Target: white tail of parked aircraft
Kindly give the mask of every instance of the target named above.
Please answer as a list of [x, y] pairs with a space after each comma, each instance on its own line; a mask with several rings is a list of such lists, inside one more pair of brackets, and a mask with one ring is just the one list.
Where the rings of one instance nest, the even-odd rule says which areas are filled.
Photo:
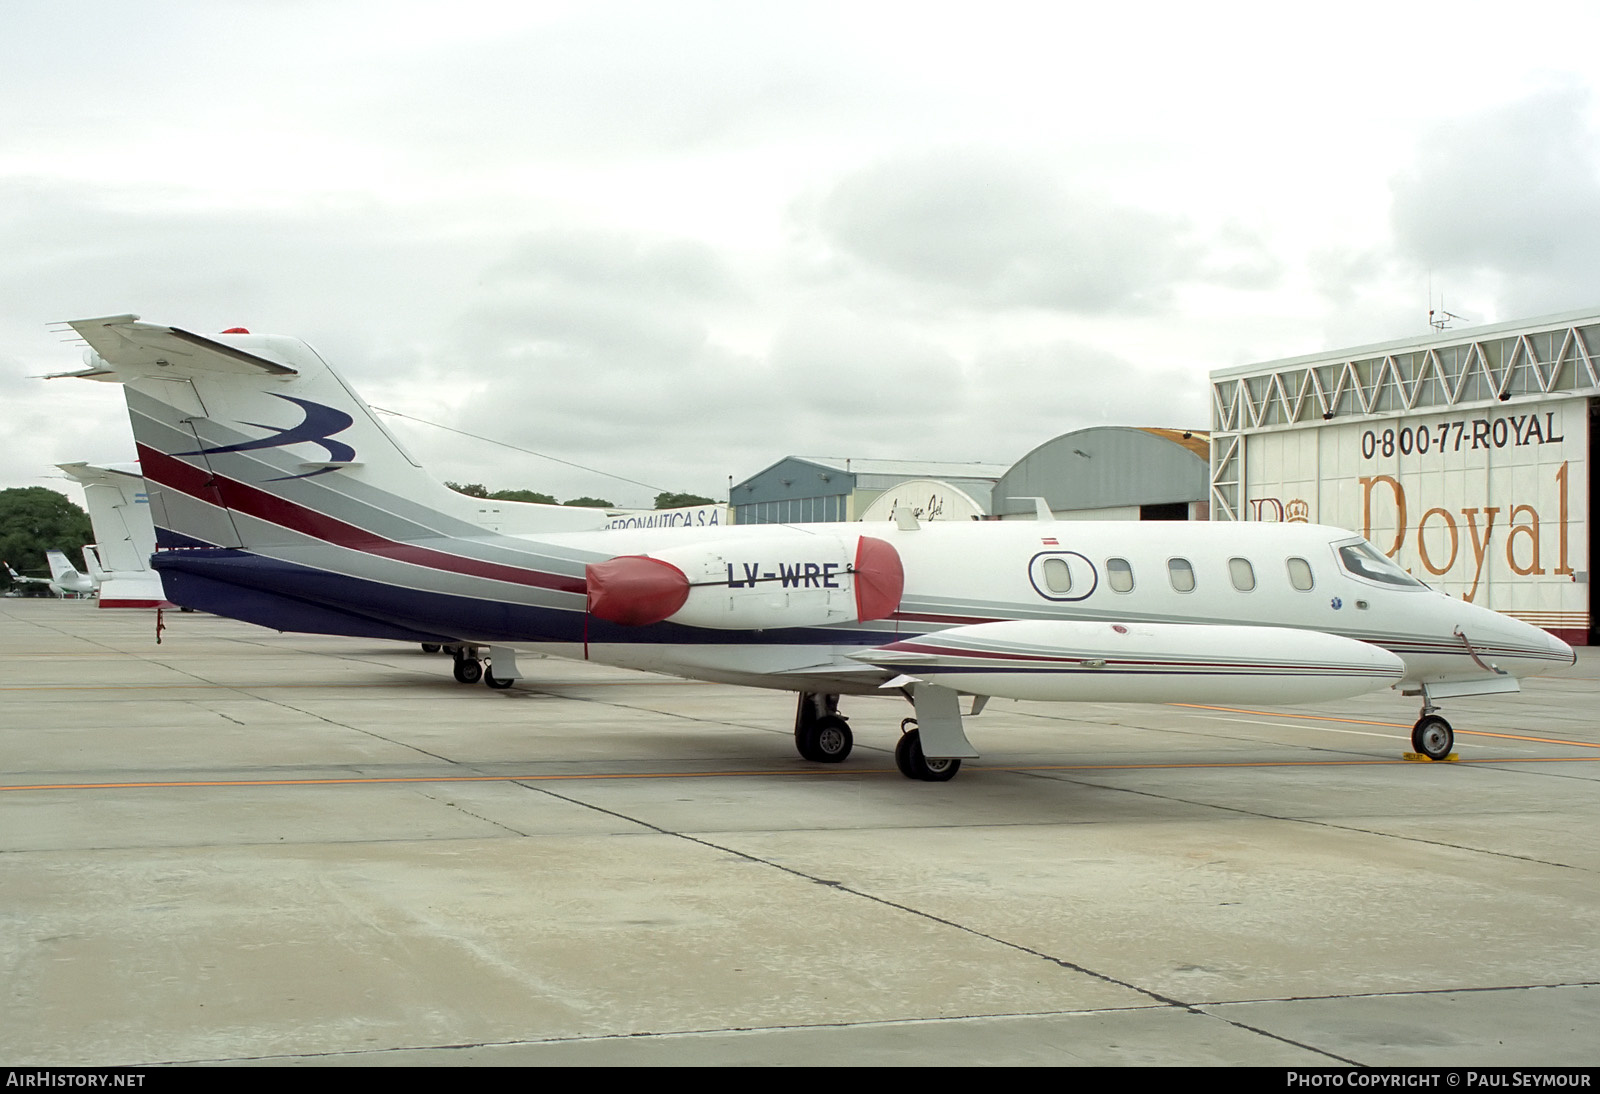
[[[237, 334], [202, 336], [121, 316], [72, 323], [93, 349], [78, 376], [123, 382], [161, 547], [154, 561], [174, 602], [280, 629], [453, 644], [459, 679], [511, 684], [517, 647], [701, 679], [797, 691], [796, 744], [805, 758], [834, 763], [848, 757], [853, 736], [837, 707], [839, 695], [897, 691], [915, 706], [895, 755], [908, 777], [947, 780], [973, 750], [957, 699], [972, 696], [974, 713], [991, 699], [1312, 703], [1394, 686], [1423, 701], [1413, 740], [1418, 750], [1439, 759], [1454, 742], [1436, 699], [1517, 691], [1519, 677], [1573, 662], [1572, 649], [1541, 630], [1425, 588], [1350, 531], [1302, 524], [919, 522], [907, 512], [888, 525], [796, 525], [664, 530], [576, 530], [570, 511], [530, 512], [526, 528], [489, 530], [403, 450], [335, 371], [298, 339]], [[490, 649], [487, 675], [477, 655]]]
[[62, 596], [85, 596], [96, 592], [97, 584], [92, 577], [77, 570], [60, 550], [47, 550], [45, 555], [51, 571], [50, 585], [52, 589]]
[[82, 485], [96, 542], [85, 547], [83, 553], [90, 576], [100, 585], [99, 607], [104, 608], [152, 608], [168, 604], [159, 574], [151, 568], [149, 560], [155, 549], [155, 534], [145, 482], [136, 464], [96, 465], [80, 462], [57, 465], [64, 473]]
[[46, 550], [46, 558], [52, 575], [48, 578], [29, 577], [18, 573], [8, 562], [4, 563], [13, 582], [19, 583], [47, 585], [57, 597], [78, 597], [94, 593], [98, 583], [90, 576], [79, 572], [68, 561], [62, 552], [55, 550]]

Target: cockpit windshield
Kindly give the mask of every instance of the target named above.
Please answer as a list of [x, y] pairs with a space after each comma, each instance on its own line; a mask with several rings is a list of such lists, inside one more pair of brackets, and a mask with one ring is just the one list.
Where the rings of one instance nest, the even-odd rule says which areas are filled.
[[1408, 574], [1390, 559], [1380, 554], [1367, 542], [1359, 541], [1337, 547], [1341, 566], [1352, 576], [1392, 586], [1423, 589], [1427, 587]]

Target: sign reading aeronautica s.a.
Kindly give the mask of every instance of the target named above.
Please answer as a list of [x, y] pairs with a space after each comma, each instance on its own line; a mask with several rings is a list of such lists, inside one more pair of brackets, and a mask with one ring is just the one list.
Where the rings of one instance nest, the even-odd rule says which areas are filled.
[[637, 510], [619, 514], [608, 521], [605, 528], [613, 528], [719, 527], [729, 524], [728, 507], [724, 505], [703, 505], [661, 510]]

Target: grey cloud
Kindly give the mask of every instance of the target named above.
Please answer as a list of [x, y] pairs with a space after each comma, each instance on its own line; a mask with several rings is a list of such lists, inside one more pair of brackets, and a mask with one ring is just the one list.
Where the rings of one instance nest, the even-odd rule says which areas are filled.
[[1595, 280], [1600, 279], [1600, 140], [1588, 119], [1592, 106], [1586, 88], [1548, 90], [1511, 104], [1435, 126], [1418, 140], [1414, 162], [1392, 180], [1395, 243], [1402, 257], [1439, 275], [1469, 276], [1488, 272], [1500, 279], [1499, 302], [1508, 318], [1594, 303]]
[[[400, 52], [367, 60], [359, 71], [340, 74], [328, 123], [342, 131], [398, 137], [436, 152], [450, 150], [475, 164], [578, 159], [601, 162], [648, 153], [703, 151], [766, 141], [775, 129], [786, 134], [833, 130], [885, 91], [872, 66], [846, 58], [825, 17], [752, 5], [613, 3], [580, 6], [489, 39], [445, 41], [418, 59]], [[369, 94], [349, 93], [345, 86], [375, 89]]]
[[1194, 253], [1183, 237], [1188, 227], [1179, 219], [1122, 205], [1102, 195], [1074, 192], [1041, 166], [1009, 157], [970, 151], [945, 151], [885, 162], [843, 179], [821, 202], [817, 213], [820, 230], [835, 247], [895, 276], [944, 289], [973, 304], [1038, 307], [1073, 312], [1143, 311], [1163, 307], [1175, 283], [1195, 271]]

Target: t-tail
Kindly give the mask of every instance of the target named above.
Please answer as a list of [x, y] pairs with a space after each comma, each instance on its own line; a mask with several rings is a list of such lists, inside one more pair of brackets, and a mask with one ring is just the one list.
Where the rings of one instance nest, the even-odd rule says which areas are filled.
[[[362, 610], [362, 594], [341, 582], [349, 606], [333, 607], [322, 588], [298, 599], [293, 578], [316, 581], [317, 574], [287, 572], [313, 556], [325, 562], [330, 549], [360, 561], [346, 569], [406, 586], [405, 564], [450, 550], [471, 550], [472, 540], [602, 528], [606, 517], [598, 510], [478, 499], [459, 494], [432, 477], [333, 368], [301, 339], [241, 332], [201, 335], [124, 315], [71, 322], [89, 346], [84, 369], [68, 375], [123, 383], [156, 533], [156, 567], [166, 578], [167, 595], [178, 603], [229, 615], [281, 629], [425, 641], [452, 640], [454, 636], [422, 631]], [[206, 549], [190, 561], [162, 555]]]
[[457, 493], [430, 476], [372, 410], [310, 346], [296, 338], [232, 332], [210, 336], [138, 321], [134, 315], [71, 322], [90, 347], [85, 369], [72, 375], [123, 382], [141, 466], [149, 483], [159, 548], [285, 546], [297, 538], [281, 521], [285, 503], [382, 534], [392, 530], [459, 535], [481, 534], [486, 528], [513, 534], [582, 530], [603, 526], [602, 514], [567, 507], [484, 501]]

